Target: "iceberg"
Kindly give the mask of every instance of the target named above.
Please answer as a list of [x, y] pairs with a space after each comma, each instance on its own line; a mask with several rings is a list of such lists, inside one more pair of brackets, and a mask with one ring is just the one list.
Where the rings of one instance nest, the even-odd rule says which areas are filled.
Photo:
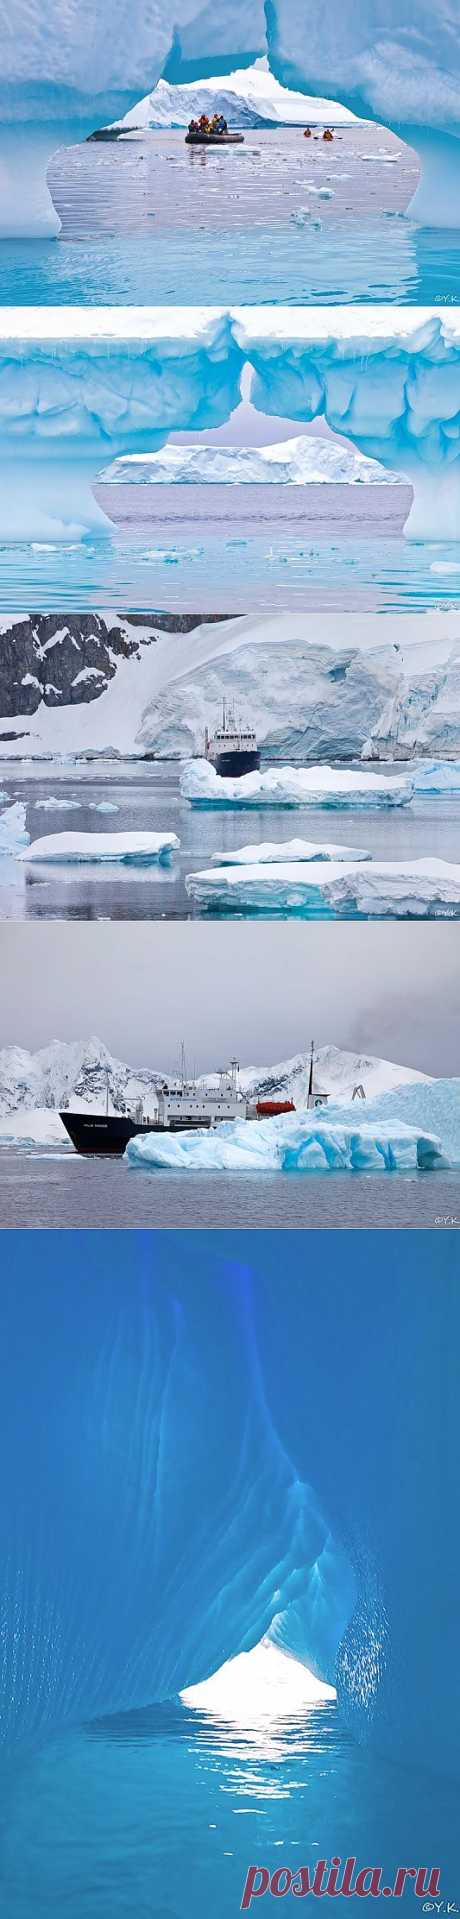
[[26, 806], [21, 802], [15, 802], [0, 814], [0, 855], [16, 855], [17, 849], [26, 847], [29, 842], [29, 835], [26, 829]]
[[369, 852], [363, 850], [330, 843], [317, 843], [296, 839], [284, 842], [262, 842], [258, 845], [249, 845], [213, 855], [213, 863], [220, 867], [241, 866], [282, 862], [370, 860], [371, 856]]
[[304, 92], [294, 92], [281, 84], [270, 71], [266, 56], [256, 60], [252, 65], [233, 72], [219, 73], [183, 83], [172, 84], [161, 78], [152, 92], [136, 104], [123, 121], [123, 129], [144, 127], [154, 129], [187, 127], [192, 117], [197, 118], [210, 109], [224, 116], [229, 126], [250, 128], [325, 123], [337, 125], [353, 120], [355, 116], [332, 100], [305, 96]]
[[435, 761], [426, 760], [426, 762], [416, 763], [411, 770], [413, 775], [415, 792], [423, 795], [425, 793], [452, 794], [460, 792], [460, 760], [454, 761]]
[[172, 855], [180, 847], [180, 841], [174, 833], [156, 832], [128, 832], [117, 834], [62, 832], [32, 841], [26, 852], [17, 855], [29, 864], [46, 862], [99, 864], [116, 863], [149, 865], [156, 862], [169, 862]]
[[126, 1148], [125, 1157], [132, 1168], [148, 1170], [263, 1172], [326, 1172], [367, 1170], [396, 1171], [420, 1168], [433, 1170], [447, 1164], [439, 1137], [396, 1119], [378, 1125], [358, 1120], [355, 1107], [354, 1120], [346, 1125], [341, 1115], [330, 1119], [312, 1111], [261, 1121], [246, 1120], [225, 1122], [208, 1132], [154, 1133], [134, 1137]]
[[171, 431], [189, 426], [195, 429], [222, 424], [239, 399], [240, 353], [232, 339], [229, 315], [213, 308], [52, 308], [3, 310], [0, 314], [0, 440], [3, 480], [0, 496], [0, 540], [76, 540], [89, 533], [103, 535], [114, 528], [92, 492], [93, 483], [109, 454], [161, 445]]
[[276, 864], [223, 865], [186, 875], [186, 892], [203, 907], [218, 912], [296, 914], [306, 917], [455, 918], [460, 915], [460, 865], [451, 865], [441, 859], [423, 859], [401, 862], [383, 862], [364, 859], [363, 864], [330, 862], [315, 859], [309, 864], [298, 859], [284, 861], [281, 857]]
[[[4, 1630], [1, 1706], [2, 1739], [9, 1749], [95, 1718], [169, 1700], [268, 1636], [337, 1690], [341, 1721], [352, 1736], [394, 1762], [418, 1767], [424, 1753], [433, 1772], [458, 1774], [458, 1677], [456, 1608], [449, 1601], [459, 1577], [449, 1462], [457, 1456], [458, 1234], [438, 1235], [435, 1260], [430, 1233], [393, 1234], [390, 1250], [385, 1233], [310, 1233], [252, 1233], [213, 1233], [67, 1233], [11, 1233], [3, 1280], [2, 1413], [9, 1444], [2, 1449], [0, 1600]], [[440, 1566], [451, 1539], [447, 1602], [445, 1579], [426, 1579], [427, 1541], [433, 1564]], [[439, 1685], [439, 1648], [450, 1685]], [[414, 1301], [417, 1308], [417, 1353], [414, 1361]], [[413, 1525], [423, 1487], [422, 1522]], [[442, 1328], [442, 1366], [435, 1362]]]
[[83, 802], [74, 798], [65, 798], [53, 795], [41, 799], [37, 799], [34, 804], [36, 810], [57, 811], [81, 810]]
[[217, 444], [184, 446], [170, 445], [151, 455], [130, 455], [120, 459], [104, 473], [104, 480], [111, 483], [148, 484], [278, 484], [293, 485], [326, 484], [400, 485], [400, 476], [387, 470], [375, 461], [332, 440], [307, 434], [261, 446], [225, 446]]
[[332, 310], [320, 307], [302, 310], [241, 308], [233, 316], [233, 335], [255, 372], [250, 399], [262, 413], [293, 419], [312, 420], [323, 414], [332, 430], [344, 434], [367, 456], [402, 474], [413, 488], [413, 502], [404, 532], [415, 539], [458, 540], [460, 523], [460, 319], [454, 309], [373, 307], [364, 310], [356, 306]]
[[185, 763], [180, 776], [180, 793], [194, 805], [245, 807], [283, 806], [288, 807], [311, 806], [329, 808], [351, 808], [407, 805], [413, 798], [413, 784], [410, 778], [397, 775], [386, 777], [360, 771], [340, 770], [325, 765], [303, 768], [282, 765], [232, 778], [218, 775], [213, 765], [204, 758]]

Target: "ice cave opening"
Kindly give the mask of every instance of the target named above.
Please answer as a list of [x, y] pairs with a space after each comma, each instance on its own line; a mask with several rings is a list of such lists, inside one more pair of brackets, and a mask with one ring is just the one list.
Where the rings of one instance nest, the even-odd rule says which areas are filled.
[[265, 1636], [250, 1652], [244, 1652], [227, 1661], [205, 1681], [183, 1689], [180, 1696], [184, 1704], [195, 1710], [208, 1712], [238, 1726], [252, 1728], [255, 1722], [261, 1722], [266, 1729], [277, 1719], [300, 1714], [309, 1706], [336, 1699], [336, 1689], [318, 1678], [307, 1666], [272, 1642]]

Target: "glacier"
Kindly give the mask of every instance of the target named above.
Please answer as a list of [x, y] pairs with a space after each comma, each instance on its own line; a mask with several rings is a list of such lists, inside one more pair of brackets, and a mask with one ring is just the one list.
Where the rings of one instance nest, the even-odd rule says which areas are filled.
[[127, 832], [118, 834], [96, 833], [61, 832], [54, 835], [47, 835], [31, 842], [26, 851], [19, 853], [17, 858], [29, 864], [46, 862], [63, 863], [94, 863], [98, 864], [119, 863], [140, 865], [169, 862], [173, 854], [180, 847], [180, 841], [174, 832]]
[[331, 809], [406, 805], [412, 801], [414, 788], [411, 778], [398, 775], [385, 777], [362, 771], [339, 770], [327, 765], [304, 768], [280, 765], [233, 778], [219, 775], [213, 765], [204, 758], [186, 762], [180, 772], [180, 794], [194, 805], [246, 807], [281, 806], [320, 806]]
[[[9, 1746], [44, 1738], [49, 1731], [174, 1697], [268, 1635], [337, 1689], [342, 1723], [358, 1741], [398, 1763], [458, 1773], [458, 1672], [455, 1591], [459, 1561], [450, 1481], [457, 1440], [458, 1234], [433, 1237], [423, 1232], [393, 1235], [390, 1263], [383, 1233], [303, 1233], [137, 1233], [107, 1233], [65, 1234], [12, 1234], [3, 1282], [2, 1405], [5, 1438], [1, 1502], [2, 1738]], [[442, 1568], [449, 1537], [449, 1580], [426, 1578], [427, 1561]], [[439, 1684], [439, 1651], [449, 1684]]]
[[309, 918], [326, 917], [457, 918], [460, 914], [460, 867], [437, 858], [387, 862], [368, 860], [339, 863], [337, 859], [323, 860], [319, 847], [309, 864], [301, 859], [284, 860], [284, 848], [279, 846], [277, 863], [268, 864], [257, 859], [257, 848], [250, 849], [255, 857], [253, 864], [230, 865], [224, 864], [186, 875], [186, 892], [203, 907], [218, 912], [286, 914], [293, 913]]
[[0, 446], [11, 471], [0, 495], [0, 539], [80, 538], [83, 532], [107, 532], [110, 523], [92, 492], [93, 481], [109, 460], [130, 453], [155, 452], [172, 433], [223, 425], [240, 400], [243, 369], [252, 368], [251, 401], [265, 415], [309, 422], [323, 416], [332, 430], [347, 437], [364, 457], [405, 478], [414, 494], [405, 532], [414, 539], [458, 540], [460, 521], [460, 321], [454, 308], [238, 308], [4, 309], [0, 316]]

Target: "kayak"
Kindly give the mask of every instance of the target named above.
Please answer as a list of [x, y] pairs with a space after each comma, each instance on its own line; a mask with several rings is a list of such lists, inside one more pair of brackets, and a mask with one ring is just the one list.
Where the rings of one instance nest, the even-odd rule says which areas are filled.
[[243, 132], [186, 132], [186, 146], [242, 146], [243, 138]]

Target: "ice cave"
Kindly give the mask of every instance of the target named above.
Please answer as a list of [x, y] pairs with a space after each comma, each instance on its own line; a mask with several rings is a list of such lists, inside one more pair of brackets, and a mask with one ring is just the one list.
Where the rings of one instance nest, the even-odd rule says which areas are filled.
[[199, 431], [224, 424], [238, 404], [244, 367], [252, 368], [251, 398], [256, 408], [270, 416], [308, 421], [323, 416], [332, 430], [346, 436], [361, 452], [410, 481], [414, 496], [405, 531], [416, 540], [458, 540], [460, 531], [460, 322], [455, 308], [365, 308], [266, 309], [165, 308], [93, 309], [4, 309], [0, 317], [0, 441], [4, 479], [0, 499], [0, 539], [8, 540], [70, 539], [111, 527], [92, 490], [94, 480], [114, 456], [160, 448], [174, 431]]
[[282, 1285], [276, 1233], [203, 1232], [130, 1235], [113, 1232], [36, 1235], [18, 1231], [12, 1237], [4, 1276], [2, 1553], [2, 1736], [8, 1746], [41, 1740], [48, 1731], [176, 1696], [267, 1636], [336, 1688], [343, 1720], [357, 1740], [398, 1761], [447, 1773], [458, 1768], [458, 1552], [451, 1471], [457, 1448], [458, 1239], [454, 1232], [439, 1236], [436, 1262], [427, 1233], [395, 1234], [388, 1263], [385, 1233], [309, 1233], [284, 1232]]
[[173, 83], [243, 68], [264, 52], [278, 81], [301, 92], [332, 97], [362, 117], [386, 124], [417, 150], [422, 177], [410, 210], [416, 221], [433, 226], [457, 226], [460, 161], [460, 27], [458, 17], [445, 5], [435, 10], [424, 0], [409, 0], [402, 16], [396, 0], [371, 0], [357, 10], [353, 0], [327, 10], [315, 0], [306, 12], [301, 0], [258, 0], [250, 7], [247, 0], [222, 0], [218, 8], [200, 5], [199, 0], [177, 0], [173, 15], [163, 1], [134, 0], [126, 34], [126, 10], [120, 0], [108, 8], [106, 0], [67, 1], [64, 11], [55, 0], [45, 9], [42, 0], [16, 0], [12, 34], [10, 12], [4, 0], [0, 9], [3, 57], [0, 96], [0, 235], [37, 237], [56, 234], [60, 227], [45, 180], [51, 153], [122, 117], [163, 76]]

